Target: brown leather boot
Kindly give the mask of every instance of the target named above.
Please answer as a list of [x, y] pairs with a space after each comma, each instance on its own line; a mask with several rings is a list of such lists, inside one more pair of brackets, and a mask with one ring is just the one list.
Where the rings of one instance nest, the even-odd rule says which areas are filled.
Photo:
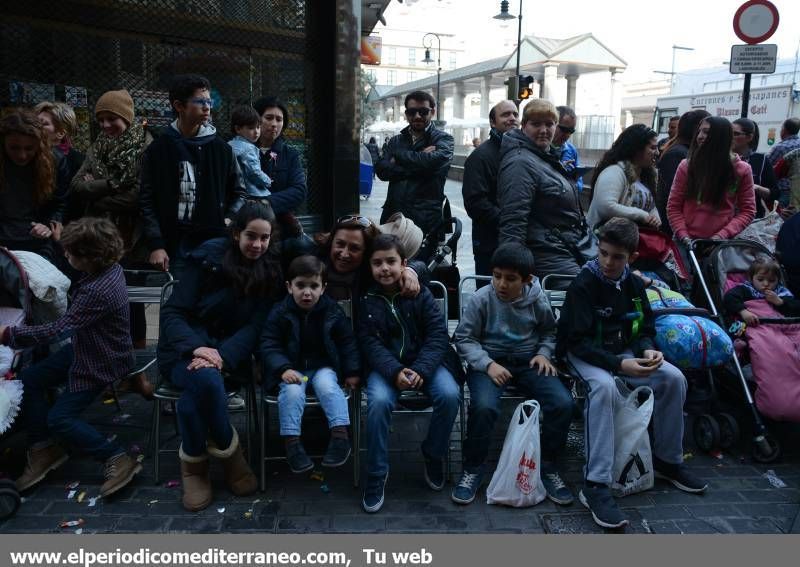
[[212, 491], [209, 473], [209, 462], [207, 453], [196, 457], [190, 456], [185, 454], [181, 446], [179, 450], [179, 455], [181, 462], [181, 468], [183, 495], [182, 500], [183, 505], [186, 510], [193, 512], [201, 510], [207, 507], [212, 502]]
[[244, 457], [239, 441], [238, 433], [234, 427], [233, 436], [230, 445], [227, 449], [221, 450], [210, 440], [208, 444], [208, 452], [210, 456], [223, 460], [225, 482], [230, 492], [237, 496], [242, 496], [253, 494], [257, 489], [257, 478]]
[[131, 392], [137, 393], [147, 400], [150, 401], [154, 399], [154, 393], [155, 389], [154, 385], [150, 382], [145, 373], [142, 372], [134, 376], [130, 379], [130, 384], [129, 388]]
[[21, 492], [39, 483], [51, 471], [56, 469], [68, 460], [69, 456], [60, 445], [53, 443], [42, 447], [28, 449], [25, 469], [15, 482], [17, 490]]
[[125, 453], [122, 453], [107, 460], [105, 464], [104, 473], [105, 481], [99, 490], [102, 497], [106, 497], [121, 489], [131, 482], [136, 474], [142, 470], [142, 467], [138, 460]]

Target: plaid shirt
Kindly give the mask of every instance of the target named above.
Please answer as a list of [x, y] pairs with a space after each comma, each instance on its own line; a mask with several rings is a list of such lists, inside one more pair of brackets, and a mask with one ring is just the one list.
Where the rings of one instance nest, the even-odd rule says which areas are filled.
[[[792, 135], [775, 145], [767, 156], [771, 165], [774, 168], [780, 159], [784, 157], [790, 151], [800, 148], [800, 136], [796, 135]], [[787, 178], [778, 179], [777, 183], [783, 202], [784, 197], [788, 196], [791, 189], [791, 179]]]
[[19, 325], [8, 329], [3, 338], [11, 347], [23, 347], [53, 342], [71, 336], [74, 356], [69, 372], [68, 388], [70, 392], [86, 391], [98, 388], [123, 376], [133, 367], [134, 359], [129, 324], [129, 308], [126, 284], [122, 268], [119, 264], [115, 264], [99, 274], [87, 275], [76, 284], [68, 311], [59, 319], [47, 324], [32, 326]]

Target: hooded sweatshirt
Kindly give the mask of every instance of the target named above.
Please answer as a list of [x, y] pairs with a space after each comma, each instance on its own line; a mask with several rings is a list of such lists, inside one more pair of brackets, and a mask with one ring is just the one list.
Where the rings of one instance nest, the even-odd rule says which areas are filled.
[[512, 301], [503, 301], [497, 295], [493, 285], [484, 286], [473, 295], [464, 312], [455, 333], [456, 349], [473, 370], [485, 372], [492, 361], [510, 356], [531, 358], [537, 354], [552, 358], [556, 342], [556, 323], [550, 303], [536, 278], [533, 282], [525, 286], [520, 297]]

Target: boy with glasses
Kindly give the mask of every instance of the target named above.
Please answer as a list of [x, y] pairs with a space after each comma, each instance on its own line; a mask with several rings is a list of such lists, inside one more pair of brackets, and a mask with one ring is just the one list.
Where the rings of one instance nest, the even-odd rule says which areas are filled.
[[240, 208], [245, 190], [240, 170], [232, 148], [219, 136], [210, 122], [210, 114], [213, 104], [208, 79], [198, 75], [179, 75], [174, 78], [169, 91], [169, 100], [178, 118], [148, 148], [143, 157], [141, 180], [140, 205], [143, 218], [143, 233], [150, 252], [149, 263], [179, 277], [189, 251], [207, 239], [224, 236], [226, 220]]
[[579, 165], [577, 149], [569, 140], [570, 136], [575, 133], [577, 118], [574, 110], [567, 106], [559, 106], [555, 108], [560, 116], [552, 143], [552, 147], [556, 152], [560, 161], [569, 175], [570, 179], [574, 180], [579, 191], [583, 188], [583, 179], [577, 175], [577, 169]]
[[[437, 128], [432, 122], [436, 107], [435, 99], [428, 92], [416, 91], [406, 96], [404, 104], [406, 118], [409, 123], [399, 134], [390, 139], [381, 159], [374, 167], [379, 179], [390, 182], [380, 222], [384, 223], [398, 211], [418, 225], [426, 236], [438, 228], [442, 220], [442, 206], [444, 199], [444, 185], [453, 156], [454, 141], [452, 136]], [[437, 242], [435, 238], [418, 254], [417, 259], [427, 260]]]

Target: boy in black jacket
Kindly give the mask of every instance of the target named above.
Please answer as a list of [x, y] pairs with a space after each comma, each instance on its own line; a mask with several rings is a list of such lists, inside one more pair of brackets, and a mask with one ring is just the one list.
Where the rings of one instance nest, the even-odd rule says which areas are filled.
[[558, 335], [558, 353], [566, 356], [588, 389], [585, 407], [585, 451], [587, 460], [584, 486], [578, 498], [592, 513], [595, 522], [602, 527], [617, 528], [628, 523], [613, 499], [610, 489], [614, 456], [614, 409], [617, 391], [613, 375], [620, 375], [631, 385], [649, 385], [655, 396], [653, 419], [655, 476], [668, 481], [681, 490], [696, 493], [706, 490], [706, 483], [690, 474], [682, 462], [683, 410], [687, 384], [681, 371], [666, 361], [654, 345], [655, 329], [654, 319], [642, 281], [632, 273], [628, 264], [636, 259], [639, 235], [637, 225], [628, 219], [612, 218], [599, 230], [599, 258], [586, 264], [569, 288], [561, 316]]
[[346, 428], [350, 423], [346, 398], [336, 377], [344, 377], [345, 384], [352, 389], [358, 385], [360, 371], [358, 350], [351, 324], [336, 301], [324, 294], [327, 279], [325, 266], [317, 257], [306, 255], [293, 259], [287, 271], [286, 283], [289, 294], [284, 300], [274, 306], [264, 327], [261, 340], [261, 353], [264, 366], [264, 389], [269, 392], [279, 387], [278, 400], [280, 432], [284, 438], [289, 466], [293, 473], [304, 473], [314, 467], [300, 440], [302, 415], [305, 407], [307, 385], [311, 384], [327, 418], [331, 433], [330, 443], [322, 461], [322, 466], [337, 467], [345, 463], [352, 452]]
[[358, 336], [368, 373], [367, 384], [368, 410], [366, 426], [368, 458], [368, 477], [362, 502], [364, 510], [370, 513], [377, 512], [383, 505], [385, 484], [388, 477], [388, 441], [392, 410], [401, 391], [415, 389], [424, 391], [431, 400], [433, 408], [428, 434], [421, 448], [425, 463], [424, 474], [426, 482], [431, 489], [441, 491], [445, 482], [443, 463], [447, 451], [450, 433], [460, 405], [460, 388], [454, 376], [461, 377], [462, 371], [457, 355], [450, 345], [445, 319], [429, 290], [423, 287], [415, 299], [401, 296], [399, 282], [407, 261], [397, 236], [382, 234], [374, 240], [369, 265], [376, 284], [362, 299], [359, 311]]
[[148, 148], [143, 155], [139, 199], [143, 222], [143, 236], [150, 252], [149, 263], [165, 271], [171, 271], [178, 279], [185, 265], [188, 252], [208, 239], [225, 235], [226, 220], [241, 207], [245, 190], [240, 169], [232, 148], [220, 137], [209, 121], [213, 104], [208, 79], [198, 75], [179, 75], [174, 78], [169, 91], [169, 101], [178, 116]]

